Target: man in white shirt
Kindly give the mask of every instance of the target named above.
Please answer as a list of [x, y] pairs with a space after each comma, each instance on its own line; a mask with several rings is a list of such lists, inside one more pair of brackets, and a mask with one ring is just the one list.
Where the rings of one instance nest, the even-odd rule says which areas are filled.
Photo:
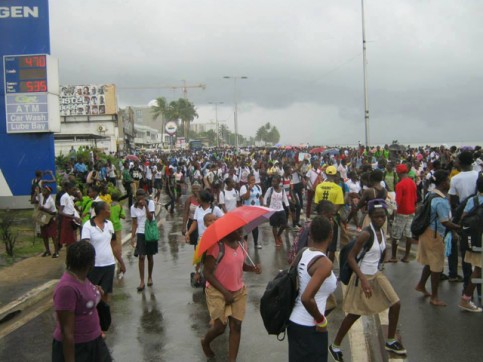
[[[452, 209], [455, 210], [461, 202], [463, 202], [467, 197], [476, 193], [476, 185], [478, 177], [478, 173], [474, 171], [472, 166], [473, 160], [473, 156], [471, 152], [467, 151], [463, 151], [458, 156], [456, 162], [462, 171], [451, 179], [449, 192], [448, 192]], [[471, 264], [465, 263], [464, 261], [465, 251], [462, 249], [462, 260], [463, 278], [457, 274], [458, 258], [458, 250], [456, 237], [452, 239], [451, 255], [448, 258], [449, 276], [448, 274], [449, 281], [456, 282], [464, 281], [464, 288], [468, 284], [472, 271]]]

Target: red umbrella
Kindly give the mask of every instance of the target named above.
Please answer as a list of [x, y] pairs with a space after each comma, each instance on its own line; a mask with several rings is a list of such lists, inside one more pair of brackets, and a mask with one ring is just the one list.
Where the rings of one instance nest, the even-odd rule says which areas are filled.
[[325, 151], [327, 149], [324, 147], [316, 147], [318, 148], [314, 148], [308, 152], [311, 154], [320, 153], [321, 153]]
[[251, 231], [264, 222], [268, 221], [270, 217], [275, 211], [271, 209], [259, 206], [242, 206], [229, 212], [217, 220], [205, 230], [197, 248], [198, 253], [198, 257], [200, 256], [212, 246], [225, 237], [238, 229], [243, 228], [244, 232], [247, 233]]
[[135, 161], [139, 161], [139, 158], [135, 155], [130, 155], [126, 156], [127, 161], [128, 160]]

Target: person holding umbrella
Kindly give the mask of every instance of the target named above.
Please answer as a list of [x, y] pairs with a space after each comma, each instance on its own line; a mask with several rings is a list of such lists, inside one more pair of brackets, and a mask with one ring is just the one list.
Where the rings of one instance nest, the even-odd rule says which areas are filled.
[[247, 291], [243, 279], [243, 271], [261, 273], [260, 265], [249, 265], [245, 263], [246, 243], [243, 239], [243, 232], [241, 228], [220, 239], [224, 244], [224, 256], [216, 266], [216, 261], [221, 248], [217, 242], [207, 251], [204, 263], [204, 275], [207, 282], [205, 290], [207, 306], [213, 323], [201, 341], [202, 350], [208, 358], [215, 357], [210, 345], [214, 339], [223, 334], [228, 323], [230, 329], [228, 361], [236, 361], [241, 337], [241, 326], [245, 314], [247, 299]]

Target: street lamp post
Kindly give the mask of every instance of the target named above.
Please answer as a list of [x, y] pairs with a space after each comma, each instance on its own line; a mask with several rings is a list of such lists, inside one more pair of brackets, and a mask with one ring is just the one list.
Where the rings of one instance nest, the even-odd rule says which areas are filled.
[[224, 103], [219, 101], [217, 102], [209, 102], [209, 104], [211, 104], [215, 106], [215, 113], [216, 131], [216, 144], [219, 149], [219, 126], [218, 115], [217, 111], [218, 105], [220, 105]]
[[365, 113], [364, 117], [365, 133], [365, 144], [366, 148], [368, 147], [370, 142], [369, 125], [369, 115], [368, 92], [367, 66], [366, 47], [365, 27], [364, 6], [364, 0], [361, 0], [362, 29], [363, 54], [363, 64], [364, 86], [364, 108]]
[[225, 76], [222, 78], [227, 79], [233, 79], [234, 83], [234, 118], [235, 138], [235, 146], [237, 151], [239, 149], [238, 128], [238, 117], [237, 112], [238, 114], [237, 107], [237, 80], [240, 79], [246, 79], [249, 77], [243, 76]]

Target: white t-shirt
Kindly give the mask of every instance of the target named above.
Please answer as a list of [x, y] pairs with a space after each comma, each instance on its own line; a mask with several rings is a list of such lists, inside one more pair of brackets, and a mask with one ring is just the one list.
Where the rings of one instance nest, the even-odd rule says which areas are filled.
[[108, 220], [105, 221], [104, 230], [100, 229], [92, 219], [85, 222], [82, 228], [81, 240], [88, 239], [90, 243], [94, 246], [96, 252], [95, 261], [95, 266], [98, 267], [109, 266], [115, 264], [115, 259], [111, 245], [111, 240], [115, 234], [112, 222]]
[[471, 170], [473, 171], [463, 171], [456, 175], [451, 179], [450, 188], [448, 194], [451, 195], [455, 195], [459, 197], [460, 202], [476, 192], [476, 184], [478, 177], [478, 172]]
[[255, 181], [256, 184], [260, 184], [261, 182], [260, 178], [260, 174], [259, 170], [257, 170], [253, 169], [252, 174], [254, 175]]
[[240, 201], [240, 197], [239, 193], [235, 188], [230, 191], [226, 190], [220, 191], [219, 200], [219, 204], [222, 205], [224, 204], [227, 211], [229, 211], [234, 210], [237, 206], [237, 202]]
[[203, 220], [205, 215], [210, 213], [214, 214], [216, 218], [220, 218], [220, 217], [224, 216], [224, 214], [222, 210], [217, 206], [212, 206], [214, 207], [209, 206], [206, 210], [201, 207], [203, 206], [198, 206], [195, 211], [194, 215], [194, 219], [197, 221], [198, 233], [198, 237], [200, 238], [203, 234], [206, 229], [206, 227]]
[[307, 172], [306, 177], [309, 179], [308, 182], [307, 188], [311, 190], [314, 190], [314, 187], [318, 177], [319, 177], [320, 173], [320, 170], [317, 170], [311, 169]]
[[[146, 212], [145, 207], [141, 208], [135, 207], [135, 204], [133, 204], [130, 211], [131, 213], [131, 218], [136, 218], [137, 220], [137, 228], [136, 233], [139, 234], [144, 234], [145, 230], [145, 223], [147, 218], [146, 216]], [[152, 200], [148, 200], [148, 211], [154, 213], [155, 211], [155, 205], [153, 201]]]
[[[303, 253], [298, 269], [299, 283], [299, 293], [296, 299], [295, 304], [289, 319], [293, 322], [297, 324], [311, 327], [315, 325], [314, 319], [306, 309], [301, 300], [301, 296], [304, 292], [311, 279], [311, 277], [307, 270], [307, 267], [314, 257], [321, 255], [325, 258], [325, 254], [319, 251], [313, 251], [307, 248]], [[321, 313], [325, 313], [327, 299], [335, 290], [337, 286], [337, 279], [332, 271], [330, 276], [325, 279], [319, 289], [316, 293], [314, 298], [318, 308]]]
[[57, 212], [56, 205], [55, 207], [55, 202], [51, 195], [49, 195], [44, 204], [44, 197], [41, 193], [37, 197], [38, 202], [39, 200], [39, 206], [43, 207], [45, 209], [50, 212]]
[[361, 191], [361, 187], [359, 182], [355, 182], [350, 179], [346, 182], [347, 187], [349, 188], [349, 192], [352, 193], [358, 193]]
[[73, 200], [71, 196], [66, 192], [61, 197], [60, 201], [60, 205], [63, 206], [63, 213], [67, 215], [75, 215], [76, 213]]
[[[284, 210], [283, 205], [284, 203], [288, 208], [289, 204], [288, 199], [285, 191], [283, 188], [278, 192], [273, 189], [273, 187], [270, 187], [267, 191], [264, 197], [264, 205], [266, 205], [272, 209], [276, 211], [280, 211]], [[270, 203], [268, 202], [269, 197], [271, 198]]]

